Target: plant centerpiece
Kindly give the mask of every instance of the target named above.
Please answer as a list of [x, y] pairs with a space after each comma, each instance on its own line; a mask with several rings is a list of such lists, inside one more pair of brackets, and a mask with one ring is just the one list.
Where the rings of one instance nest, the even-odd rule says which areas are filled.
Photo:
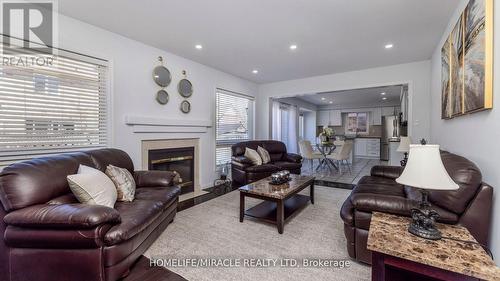
[[322, 131], [319, 136], [320, 136], [321, 142], [324, 144], [332, 143], [334, 139], [335, 132], [332, 128], [325, 126], [324, 126]]

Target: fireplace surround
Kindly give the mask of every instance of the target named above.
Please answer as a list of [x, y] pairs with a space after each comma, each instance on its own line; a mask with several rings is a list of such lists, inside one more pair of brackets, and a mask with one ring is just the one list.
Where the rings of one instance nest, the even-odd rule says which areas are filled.
[[148, 150], [148, 170], [153, 170], [172, 171], [177, 174], [176, 178], [179, 183], [177, 185], [181, 187], [181, 194], [183, 194], [194, 191], [194, 164], [196, 160], [194, 153], [194, 147], [182, 147], [178, 148], [154, 149]]
[[181, 188], [181, 194], [189, 193], [200, 189], [199, 164], [199, 138], [191, 138], [187, 139], [172, 139], [150, 140], [142, 140], [142, 165], [143, 169], [152, 170], [165, 170], [174, 171], [178, 173], [181, 180], [179, 184]]

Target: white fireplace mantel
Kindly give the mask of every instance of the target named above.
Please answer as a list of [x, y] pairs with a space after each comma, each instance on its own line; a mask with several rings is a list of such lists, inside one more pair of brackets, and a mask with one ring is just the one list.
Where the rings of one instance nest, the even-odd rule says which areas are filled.
[[212, 127], [212, 120], [180, 119], [173, 119], [157, 117], [148, 116], [126, 115], [125, 118], [125, 124], [133, 127], [133, 132], [136, 133], [206, 133], [208, 128]]

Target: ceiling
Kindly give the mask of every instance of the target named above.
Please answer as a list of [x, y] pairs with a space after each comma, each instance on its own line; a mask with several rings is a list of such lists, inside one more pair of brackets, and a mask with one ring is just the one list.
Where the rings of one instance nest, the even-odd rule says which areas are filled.
[[[298, 96], [296, 98], [318, 106], [329, 106], [337, 108], [350, 108], [373, 107], [392, 106], [400, 104], [400, 97], [402, 85], [395, 85], [392, 86], [369, 88], [340, 91], [331, 92]], [[331, 100], [333, 103], [329, 104]], [[383, 96], [382, 93], [386, 93]]]
[[[229, 73], [259, 83], [279, 81], [429, 59], [459, 1], [453, 0], [252, 0], [151, 0], [147, 1], [127, 0], [59, 0], [59, 11], [66, 15]], [[391, 50], [383, 48], [388, 43], [395, 45]], [[290, 44], [297, 44], [297, 50], [290, 50]], [[204, 46], [200, 51], [194, 47], [198, 44]], [[254, 69], [258, 70], [257, 74], [251, 73]]]

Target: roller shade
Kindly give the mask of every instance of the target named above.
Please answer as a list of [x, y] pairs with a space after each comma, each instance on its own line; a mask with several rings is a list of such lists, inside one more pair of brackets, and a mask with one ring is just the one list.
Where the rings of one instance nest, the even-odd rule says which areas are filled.
[[[58, 55], [54, 57], [53, 65], [21, 64], [0, 64], [0, 168], [16, 161], [31, 158], [35, 155], [43, 155], [65, 151], [79, 150], [84, 148], [103, 147], [107, 145], [107, 75], [108, 69], [107, 62], [93, 58], [58, 50]], [[10, 49], [3, 44], [2, 58], [21, 57], [36, 59], [39, 55], [28, 50]]]

